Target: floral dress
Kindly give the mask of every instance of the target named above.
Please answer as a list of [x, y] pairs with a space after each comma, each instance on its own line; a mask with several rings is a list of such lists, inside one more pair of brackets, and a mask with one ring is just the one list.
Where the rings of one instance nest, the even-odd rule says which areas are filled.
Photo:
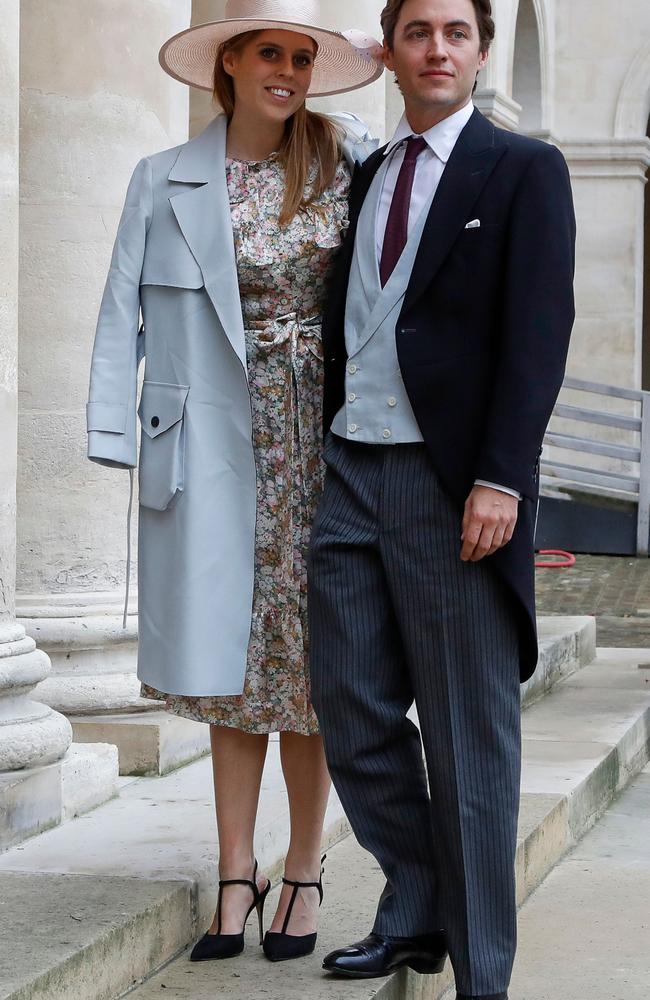
[[257, 473], [257, 510], [253, 607], [244, 691], [240, 696], [194, 697], [162, 694], [142, 684], [142, 696], [165, 700], [168, 711], [195, 720], [218, 724], [257, 734], [286, 730], [305, 735], [318, 734], [318, 724], [310, 699], [308, 656], [306, 561], [312, 524], [323, 481], [321, 413], [323, 373], [320, 321], [329, 270], [347, 224], [347, 199], [351, 173], [342, 160], [332, 185], [320, 198], [315, 212], [299, 213], [285, 229], [277, 224], [284, 196], [284, 171], [275, 154], [263, 161], [226, 160], [226, 171], [235, 245], [240, 295], [246, 333], [247, 359], [253, 421], [253, 444]]

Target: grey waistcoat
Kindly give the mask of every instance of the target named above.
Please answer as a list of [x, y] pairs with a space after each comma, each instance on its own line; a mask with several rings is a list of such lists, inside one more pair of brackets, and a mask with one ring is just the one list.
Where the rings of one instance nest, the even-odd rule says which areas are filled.
[[401, 377], [396, 347], [395, 330], [425, 224], [434, 195], [428, 200], [411, 232], [405, 249], [386, 286], [382, 290], [377, 257], [375, 232], [376, 218], [389, 158], [376, 174], [360, 215], [347, 295], [345, 326], [345, 339], [348, 356], [345, 384], [345, 402], [333, 421], [332, 430], [339, 436], [368, 443], [390, 444], [419, 442], [423, 439]]

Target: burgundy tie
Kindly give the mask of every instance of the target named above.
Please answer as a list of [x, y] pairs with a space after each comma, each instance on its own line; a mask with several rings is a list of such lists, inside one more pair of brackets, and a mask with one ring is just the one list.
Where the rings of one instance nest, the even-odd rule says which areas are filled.
[[380, 267], [380, 275], [382, 287], [386, 285], [406, 245], [408, 237], [408, 225], [411, 196], [418, 156], [427, 146], [426, 140], [422, 137], [411, 136], [407, 141], [404, 159], [400, 169], [388, 217], [384, 238]]

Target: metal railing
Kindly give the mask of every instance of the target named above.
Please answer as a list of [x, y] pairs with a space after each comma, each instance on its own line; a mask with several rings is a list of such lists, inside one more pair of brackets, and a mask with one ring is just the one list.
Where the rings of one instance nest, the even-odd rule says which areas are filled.
[[[577, 453], [583, 453], [616, 460], [623, 464], [625, 469], [612, 471], [559, 461], [542, 457], [540, 468], [540, 486], [567, 487], [594, 495], [631, 501], [637, 506], [636, 544], [638, 556], [648, 556], [650, 527], [650, 392], [622, 388], [566, 377], [562, 390], [573, 390], [592, 396], [603, 396], [637, 403], [638, 415], [630, 416], [601, 409], [589, 399], [587, 406], [567, 404], [560, 400], [553, 411], [553, 416], [569, 421], [631, 432], [635, 444], [620, 444], [594, 437], [587, 438], [576, 434], [548, 430], [544, 439], [545, 446]], [[630, 465], [639, 467], [631, 472]]]

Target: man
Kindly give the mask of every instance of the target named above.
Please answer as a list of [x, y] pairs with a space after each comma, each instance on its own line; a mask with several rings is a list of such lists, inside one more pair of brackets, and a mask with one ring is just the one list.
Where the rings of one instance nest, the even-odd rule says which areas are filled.
[[[531, 676], [536, 662], [533, 541], [540, 446], [562, 380], [573, 318], [574, 217], [567, 167], [557, 148], [494, 128], [472, 105], [471, 96], [494, 34], [489, 0], [390, 0], [382, 13], [386, 63], [396, 74], [406, 111], [393, 139], [359, 169], [352, 184], [350, 233], [341, 255], [324, 325], [327, 481], [313, 536], [310, 599], [313, 695], [335, 784], [359, 842], [377, 858], [387, 879], [370, 937], [326, 957], [325, 969], [354, 977], [383, 976], [405, 964], [420, 972], [439, 972], [449, 949], [459, 998], [506, 999], [516, 943], [514, 867], [520, 769], [520, 680]], [[415, 700], [422, 736], [406, 716]]]

